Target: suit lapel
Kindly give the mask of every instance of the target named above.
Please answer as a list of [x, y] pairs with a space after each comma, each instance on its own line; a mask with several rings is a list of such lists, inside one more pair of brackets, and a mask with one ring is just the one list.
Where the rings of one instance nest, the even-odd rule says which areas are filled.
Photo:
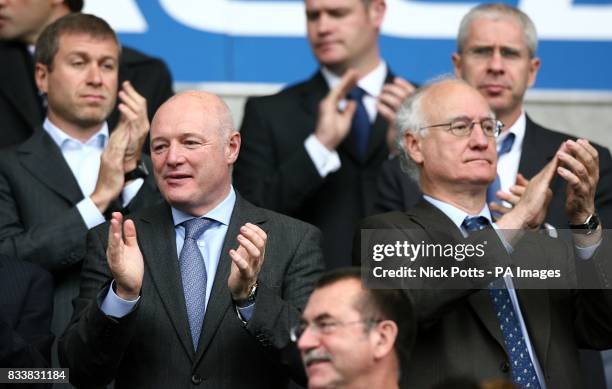
[[[368, 159], [377, 154], [377, 150], [381, 147], [387, 147], [387, 134], [389, 127], [389, 123], [377, 112], [374, 122], [371, 127], [370, 135], [368, 145], [366, 156], [364, 163], [367, 163]], [[395, 77], [393, 73], [389, 70], [387, 73], [385, 80], [385, 84], [392, 83]]]
[[19, 113], [32, 129], [38, 128], [41, 124], [43, 120], [43, 114], [40, 105], [36, 89], [33, 83], [34, 78], [33, 73], [34, 71], [32, 61], [28, 61], [25, 56], [30, 55], [25, 48], [20, 44], [14, 44], [6, 43], [3, 52], [3, 56], [2, 65], [3, 69], [0, 73], [0, 91], [12, 104], [15, 110]]
[[548, 357], [547, 352], [551, 334], [551, 320], [550, 309], [549, 292], [546, 290], [522, 289], [524, 290], [517, 290], [518, 300], [531, 342], [536, 352], [536, 355], [543, 369], [546, 371], [545, 363]]
[[[421, 198], [408, 214], [416, 222], [428, 231], [433, 231], [437, 239], [443, 238], [446, 241], [450, 242], [454, 241], [459, 242], [463, 240], [463, 236], [457, 227], [445, 214], [425, 200]], [[472, 309], [490, 334], [504, 348], [504, 343], [493, 305], [489, 296], [488, 290], [483, 289], [471, 294], [467, 299]]]
[[229, 250], [237, 247], [236, 237], [238, 236], [240, 227], [247, 222], [259, 225], [265, 224], [266, 218], [258, 209], [242, 199], [240, 195], [236, 193], [236, 202], [234, 207], [221, 253], [211, 293], [208, 304], [195, 360], [196, 365], [202, 357], [208, 347], [220, 325], [228, 309], [234, 309], [227, 283], [231, 268], [231, 258], [229, 255]]
[[38, 128], [29, 139], [17, 148], [18, 156], [20, 162], [33, 176], [55, 192], [67, 200], [72, 204], [76, 204], [84, 197], [73, 174], [65, 160], [60, 150], [47, 133], [42, 128]]
[[193, 361], [194, 354], [193, 346], [183, 291], [176, 249], [176, 242], [174, 226], [169, 205], [165, 203], [154, 207], [150, 211], [143, 214], [140, 218], [141, 223], [137, 226], [139, 245], [142, 250], [146, 268], [149, 272], [161, 299], [163, 305], [186, 352]]
[[550, 141], [541, 137], [541, 132], [538, 125], [533, 122], [527, 115], [526, 117], [526, 129], [521, 152], [521, 156], [519, 166], [519, 173], [522, 173], [527, 179], [531, 179], [535, 175], [552, 159], [557, 149], [560, 145], [551, 144]]

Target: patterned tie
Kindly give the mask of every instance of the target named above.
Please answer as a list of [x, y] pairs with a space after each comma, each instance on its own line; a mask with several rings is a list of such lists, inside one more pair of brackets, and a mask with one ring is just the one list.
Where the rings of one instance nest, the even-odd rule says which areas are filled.
[[[513, 383], [521, 388], [540, 389], [540, 384], [521, 330], [520, 324], [511, 301], [509, 293], [502, 279], [499, 279], [489, 284], [489, 293], [492, 300], [497, 318], [509, 356], [512, 369], [512, 375]], [[466, 217], [462, 225], [468, 233], [485, 229], [490, 225], [488, 220], [484, 217], [481, 216], [477, 217]]]
[[[499, 202], [495, 194], [501, 187], [501, 183], [500, 179], [499, 174], [496, 173], [495, 181], [488, 187], [487, 192], [487, 204], [493, 202]], [[511, 149], [515, 139], [515, 134], [509, 133], [503, 141], [498, 150], [497, 155], [497, 160], [503, 155], [509, 152]], [[495, 217], [500, 216], [496, 214]]]
[[212, 225], [213, 221], [209, 219], [199, 218], [194, 218], [181, 223], [185, 228], [185, 240], [179, 257], [179, 261], [186, 305], [194, 349], [197, 349], [205, 311], [206, 294], [207, 274], [203, 257], [198, 247], [197, 240], [206, 229]]
[[361, 159], [364, 159], [366, 155], [369, 137], [370, 123], [369, 117], [363, 103], [363, 97], [366, 93], [364, 90], [355, 85], [347, 95], [348, 98], [355, 101], [357, 106], [351, 124], [351, 131], [355, 144], [356, 148]]

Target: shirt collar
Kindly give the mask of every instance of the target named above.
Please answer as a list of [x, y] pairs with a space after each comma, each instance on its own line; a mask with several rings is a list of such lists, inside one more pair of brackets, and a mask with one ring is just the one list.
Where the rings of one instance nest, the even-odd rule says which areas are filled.
[[508, 130], [503, 132], [501, 136], [496, 139], [496, 145], [498, 150], [506, 137], [511, 133], [515, 134], [515, 138], [510, 150], [521, 150], [524, 137], [526, 129], [526, 116], [524, 110], [523, 110], [518, 118], [512, 126]]
[[[215, 221], [224, 225], [229, 225], [229, 224], [236, 200], [236, 195], [232, 185], [229, 193], [223, 201], [205, 215], [197, 216], [202, 218], [205, 217]], [[187, 220], [193, 219], [195, 215], [190, 215], [173, 207], [171, 208], [174, 225], [175, 227]]]
[[[358, 80], [357, 85], [363, 89], [369, 96], [376, 98], [381, 93], [387, 74], [387, 66], [385, 61], [380, 60], [379, 64], [371, 71], [362, 78]], [[325, 67], [321, 67], [321, 72], [329, 88], [332, 89], [340, 82], [341, 78]]]
[[423, 195], [424, 199], [444, 213], [448, 217], [449, 217], [454, 224], [460, 229], [464, 220], [468, 216], [482, 216], [486, 218], [491, 222], [492, 220], [491, 214], [489, 209], [486, 203], [477, 215], [470, 215], [464, 211], [450, 204], [437, 199], [435, 199], [427, 195]]
[[109, 136], [108, 124], [104, 122], [100, 130], [97, 132], [84, 143], [77, 139], [72, 137], [51, 122], [47, 116], [43, 124], [43, 127], [60, 149], [63, 149], [66, 144], [70, 142], [75, 142], [79, 144], [83, 144], [94, 145], [102, 149], [106, 146], [107, 140]]

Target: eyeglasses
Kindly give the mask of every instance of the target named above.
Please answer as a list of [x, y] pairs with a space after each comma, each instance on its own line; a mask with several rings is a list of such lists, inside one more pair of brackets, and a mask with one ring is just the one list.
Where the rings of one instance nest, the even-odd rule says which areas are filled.
[[290, 329], [290, 338], [292, 342], [296, 342], [309, 327], [314, 335], [329, 335], [336, 331], [340, 327], [362, 323], [371, 326], [382, 321], [383, 320], [369, 319], [367, 320], [361, 320], [344, 322], [329, 320], [325, 320], [318, 323], [316, 322], [309, 323], [303, 322], [295, 326]]
[[501, 121], [490, 118], [486, 118], [476, 122], [466, 118], [459, 118], [447, 123], [445, 123], [427, 126], [419, 128], [421, 130], [438, 127], [449, 127], [445, 130], [456, 136], [463, 137], [471, 135], [472, 132], [476, 123], [479, 124], [484, 134], [488, 137], [497, 137], [500, 133], [504, 125]]

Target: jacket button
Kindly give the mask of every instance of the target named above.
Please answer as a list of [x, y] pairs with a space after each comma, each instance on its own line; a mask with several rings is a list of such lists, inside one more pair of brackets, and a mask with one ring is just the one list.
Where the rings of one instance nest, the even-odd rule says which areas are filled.
[[500, 370], [505, 373], [507, 373], [510, 369], [510, 365], [508, 361], [505, 361], [500, 364]]
[[191, 378], [191, 380], [194, 385], [198, 385], [202, 383], [202, 377], [198, 374], [193, 374]]

